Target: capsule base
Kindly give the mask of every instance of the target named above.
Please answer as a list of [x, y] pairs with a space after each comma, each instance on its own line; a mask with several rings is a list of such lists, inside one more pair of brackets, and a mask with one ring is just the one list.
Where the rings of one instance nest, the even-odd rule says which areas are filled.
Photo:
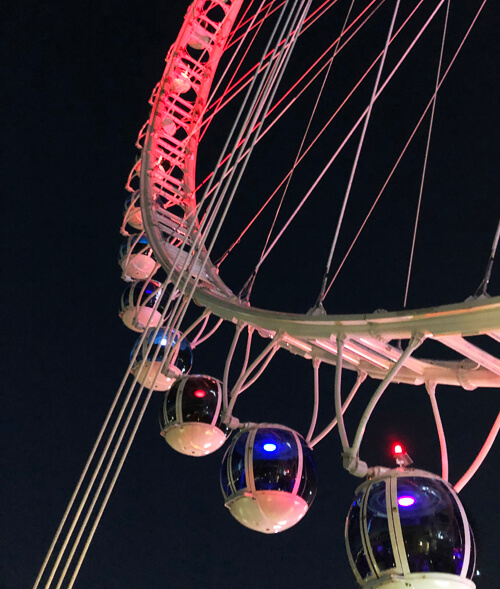
[[133, 372], [139, 370], [138, 377], [138, 382], [146, 388], [164, 392], [170, 389], [170, 388], [181, 373], [175, 366], [170, 366], [168, 369], [167, 374], [161, 373], [161, 362], [145, 362], [141, 369], [137, 369]]
[[168, 444], [175, 450], [186, 455], [198, 457], [207, 455], [216, 451], [223, 445], [226, 439], [226, 435], [217, 426], [205, 423], [195, 422], [186, 422], [182, 424], [174, 424], [163, 431], [162, 434]]
[[299, 496], [283, 491], [266, 490], [256, 491], [253, 495], [248, 492], [229, 500], [226, 504], [232, 515], [239, 523], [255, 531], [267, 534], [278, 533], [294, 526], [306, 514], [308, 507], [307, 502]]
[[155, 260], [151, 257], [144, 254], [131, 255], [128, 259], [125, 259], [121, 265], [123, 273], [123, 277], [126, 279], [139, 280], [145, 280], [151, 276], [156, 266]]
[[459, 577], [455, 575], [443, 573], [429, 573], [411, 573], [403, 577], [397, 575], [379, 578], [379, 579], [367, 581], [360, 586], [370, 589], [465, 589], [475, 589], [475, 584], [469, 579]]
[[161, 313], [149, 307], [143, 307], [138, 309], [137, 307], [127, 307], [120, 316], [123, 322], [128, 328], [136, 332], [143, 332], [147, 324], [151, 328], [157, 327], [161, 320]]

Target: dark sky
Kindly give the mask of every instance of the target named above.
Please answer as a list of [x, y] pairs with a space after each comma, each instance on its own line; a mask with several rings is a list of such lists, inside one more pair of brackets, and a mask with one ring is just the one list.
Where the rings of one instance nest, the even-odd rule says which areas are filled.
[[[134, 140], [148, 113], [148, 96], [162, 72], [165, 55], [180, 26], [188, 2], [121, 3], [111, 0], [97, 3], [70, 2], [9, 3], [4, 8], [1, 54], [3, 199], [2, 258], [2, 447], [0, 589], [22, 589], [32, 584], [128, 362], [135, 335], [125, 329], [117, 315], [123, 285], [117, 263], [125, 181], [136, 154]], [[222, 451], [198, 461], [177, 455], [160, 439], [157, 420], [162, 396], [154, 396], [76, 584], [80, 589], [213, 587], [290, 587], [345, 588], [354, 586], [342, 540], [345, 517], [357, 483], [340, 468], [340, 445], [335, 432], [315, 448], [320, 488], [308, 517], [290, 531], [274, 536], [259, 535], [238, 525], [224, 508], [218, 480]], [[462, 301], [474, 292], [483, 275], [499, 213], [496, 132], [498, 128], [498, 7], [489, 1], [439, 99], [409, 306], [418, 307]], [[422, 135], [354, 257], [341, 275], [326, 303], [329, 313], [402, 308], [406, 267], [425, 139]], [[317, 200], [297, 225], [256, 288], [257, 303], [304, 312], [314, 303], [333, 230], [324, 200], [333, 194], [336, 208], [345, 190], [347, 163], [342, 162], [337, 175], [326, 177]], [[440, 36], [431, 34], [399, 84], [404, 90], [414, 77], [421, 76], [410, 96], [389, 98], [375, 114], [354, 195], [361, 199], [349, 211], [339, 248], [344, 253], [362, 214], [378, 191], [383, 174], [407, 135], [405, 107], [415, 114], [422, 87], [431, 88]], [[371, 464], [390, 464], [388, 450], [391, 439], [403, 439], [418, 468], [439, 471], [438, 443], [424, 387], [391, 386], [378, 407], [361, 453]], [[281, 422], [306, 434], [312, 406], [312, 371], [310, 363], [282, 352], [258, 384], [239, 401], [236, 414], [243, 420]], [[449, 440], [451, 482], [458, 480], [480, 449], [499, 406], [497, 390], [462, 391], [444, 387], [437, 391]], [[499, 589], [497, 479], [498, 443], [473, 481], [461, 494], [479, 542], [478, 589]], [[271, 155], [257, 155], [240, 209], [235, 204], [234, 225], [240, 227], [260, 190], [259, 179], [270, 182], [276, 168], [285, 169], [293, 150], [271, 138]], [[206, 347], [197, 349], [194, 372], [220, 375], [232, 332], [228, 327]], [[453, 3], [448, 59], [480, 1]], [[340, 66], [335, 82], [346, 83], [356, 74], [356, 57], [375, 51], [376, 26]], [[319, 427], [331, 420], [333, 370], [322, 371], [322, 408]], [[367, 382], [347, 418], [350, 436], [375, 384]], [[298, 63], [327, 41], [328, 24], [300, 50]], [[229, 262], [224, 277], [237, 292], [244, 276], [236, 276], [239, 262]], [[308, 167], [313, 173], [325, 163], [326, 142]], [[287, 126], [304, 128], [302, 110]], [[490, 294], [498, 294], [498, 267], [492, 278]], [[244, 257], [255, 252], [253, 243], [240, 245]], [[213, 141], [225, 132], [223, 121], [214, 129]], [[318, 116], [328, 113], [328, 99]]]

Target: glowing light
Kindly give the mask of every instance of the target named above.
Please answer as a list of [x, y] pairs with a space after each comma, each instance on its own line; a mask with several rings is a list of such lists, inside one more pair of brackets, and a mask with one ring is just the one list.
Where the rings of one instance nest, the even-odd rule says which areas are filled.
[[160, 343], [162, 346], [166, 346], [167, 344], [167, 339], [165, 338], [163, 338]]
[[408, 507], [412, 506], [415, 502], [415, 501], [414, 497], [410, 496], [402, 496], [398, 498], [398, 502], [399, 506], [404, 507]]
[[267, 452], [272, 452], [276, 450], [276, 444], [272, 443], [266, 443], [263, 445], [263, 449]]
[[401, 455], [404, 453], [404, 449], [402, 445], [398, 443], [393, 446], [393, 454], [396, 455]]
[[200, 398], [204, 398], [206, 396], [206, 392], [203, 390], [197, 390], [193, 393], [195, 397]]

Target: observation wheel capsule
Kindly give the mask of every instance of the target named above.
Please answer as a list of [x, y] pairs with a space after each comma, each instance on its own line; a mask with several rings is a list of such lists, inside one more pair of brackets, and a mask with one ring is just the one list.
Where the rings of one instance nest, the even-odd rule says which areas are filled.
[[[125, 290], [122, 295], [119, 315], [125, 325], [130, 329], [137, 332], [143, 332], [146, 327], [156, 327], [160, 323], [163, 312], [172, 292], [172, 286], [170, 284], [165, 290], [160, 283], [154, 280], [146, 281], [133, 281]], [[176, 297], [175, 292], [171, 299], [173, 301]]]
[[316, 493], [316, 471], [311, 450], [297, 432], [284, 426], [263, 424], [239, 432], [224, 456], [221, 471], [221, 484], [226, 506], [237, 521], [250, 529], [268, 534], [278, 533], [295, 525], [306, 513], [313, 501]]
[[157, 265], [156, 261], [153, 256], [153, 251], [144, 234], [131, 235], [122, 245], [119, 250], [118, 261], [122, 271], [122, 279], [128, 282], [136, 280], [145, 280], [152, 275]]
[[358, 488], [347, 518], [345, 538], [349, 562], [360, 586], [374, 588], [382, 587], [424, 589], [436, 589], [443, 587], [450, 589], [463, 589], [476, 587], [471, 580], [475, 567], [475, 544], [464, 509], [451, 485], [439, 477], [425, 471], [398, 468], [389, 471], [364, 483]]
[[204, 375], [193, 375], [179, 378], [165, 394], [162, 412], [160, 416], [161, 434], [172, 448], [180, 453], [192, 456], [205, 456], [219, 449], [224, 443], [231, 430], [222, 423], [222, 383], [217, 379]]
[[[167, 391], [178, 377], [189, 372], [192, 366], [193, 358], [192, 349], [187, 339], [179, 332], [165, 328], [160, 328], [155, 336], [156, 329], [150, 328], [145, 336], [138, 339], [131, 352], [131, 358], [137, 353], [132, 369], [132, 373], [137, 376], [139, 383], [149, 389], [160, 391]], [[164, 359], [171, 351], [174, 347], [172, 359], [167, 363]]]
[[125, 201], [124, 210], [124, 223], [129, 225], [136, 230], [143, 231], [144, 227], [143, 225], [142, 214], [140, 206], [140, 193], [138, 189]]

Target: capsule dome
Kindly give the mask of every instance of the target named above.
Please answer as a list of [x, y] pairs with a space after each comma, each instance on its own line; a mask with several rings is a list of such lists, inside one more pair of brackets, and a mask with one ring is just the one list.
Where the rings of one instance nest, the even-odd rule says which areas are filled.
[[346, 545], [350, 563], [359, 584], [370, 588], [387, 587], [394, 589], [437, 589], [443, 587], [451, 589], [475, 588], [471, 580], [475, 566], [475, 544], [464, 509], [452, 487], [438, 476], [424, 471], [405, 469], [395, 469], [369, 480], [358, 488], [347, 518], [346, 527]]
[[[142, 332], [147, 327], [156, 327], [159, 323], [163, 312], [172, 292], [172, 285], [163, 288], [160, 282], [152, 280], [148, 281], [135, 281], [128, 286], [124, 292], [121, 299], [121, 307], [119, 315], [126, 326], [130, 329], [137, 332]], [[176, 293], [171, 299], [172, 302], [176, 297]]]
[[[146, 388], [161, 391], [165, 391], [169, 389], [177, 378], [189, 372], [192, 366], [193, 358], [192, 349], [187, 339], [183, 338], [182, 333], [164, 328], [160, 328], [155, 336], [156, 329], [150, 328], [147, 334], [138, 339], [131, 352], [131, 359], [137, 353], [131, 373], [138, 376], [138, 382]], [[165, 357], [170, 351], [174, 348], [174, 355], [168, 364], [163, 362]]]
[[124, 209], [124, 215], [125, 223], [128, 224], [135, 229], [142, 231], [143, 229], [143, 224], [142, 215], [140, 207], [140, 194], [137, 189], [125, 202]]
[[121, 246], [119, 252], [118, 259], [122, 272], [122, 277], [125, 281], [130, 282], [134, 280], [145, 280], [153, 274], [157, 265], [153, 255], [153, 251], [146, 237], [142, 234], [130, 236]]
[[183, 94], [189, 91], [191, 87], [190, 77], [188, 71], [175, 71], [172, 76], [170, 86], [170, 90], [176, 93]]
[[225, 441], [231, 430], [222, 423], [222, 383], [218, 380], [209, 376], [201, 375], [193, 375], [179, 378], [165, 394], [162, 413], [160, 417], [161, 434], [172, 448], [181, 453], [192, 456], [205, 456], [219, 449]]
[[268, 534], [277, 533], [292, 527], [304, 516], [314, 499], [316, 492], [316, 472], [311, 450], [298, 433], [284, 426], [263, 424], [259, 426], [243, 430], [235, 437], [224, 458], [221, 469], [221, 485], [226, 505], [235, 519], [245, 526], [253, 530]]

